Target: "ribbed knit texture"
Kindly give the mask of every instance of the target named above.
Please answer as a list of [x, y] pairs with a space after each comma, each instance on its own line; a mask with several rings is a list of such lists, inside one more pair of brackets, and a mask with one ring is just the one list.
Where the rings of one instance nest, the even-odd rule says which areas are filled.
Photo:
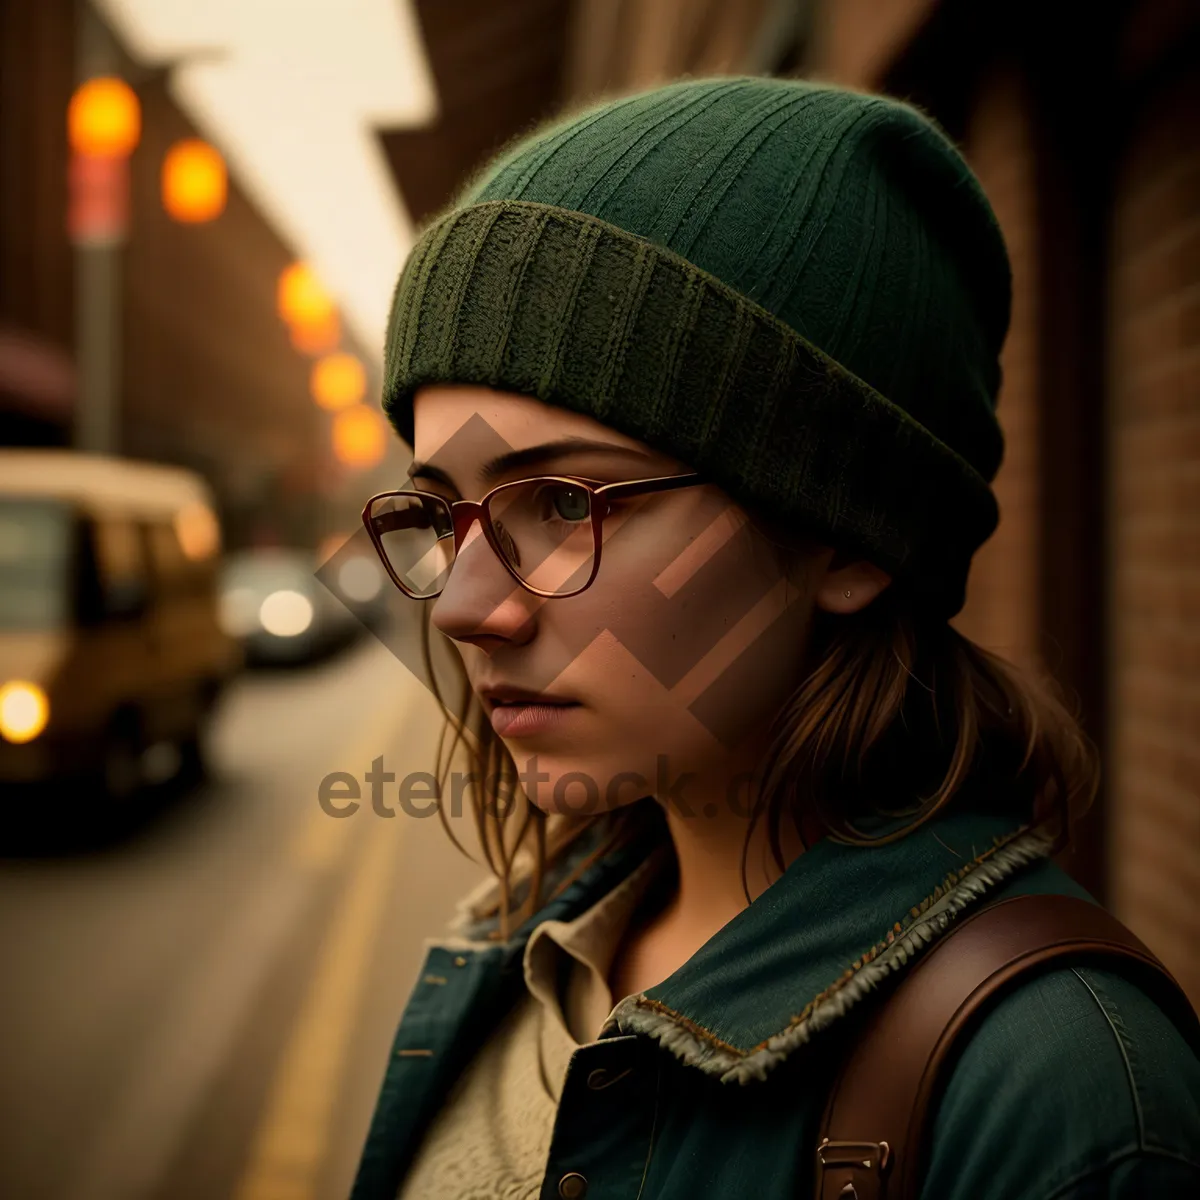
[[519, 392], [589, 415], [689, 463], [749, 507], [867, 556], [946, 617], [961, 609], [970, 557], [996, 526], [997, 511], [990, 487], [1003, 451], [994, 409], [1010, 300], [1009, 262], [994, 217], [976, 180], [949, 141], [918, 111], [897, 101], [798, 81], [735, 79], [688, 81], [601, 106], [540, 132], [500, 157], [418, 241], [398, 284], [386, 346], [384, 406], [402, 437], [412, 443], [411, 396], [428, 382], [474, 383]]

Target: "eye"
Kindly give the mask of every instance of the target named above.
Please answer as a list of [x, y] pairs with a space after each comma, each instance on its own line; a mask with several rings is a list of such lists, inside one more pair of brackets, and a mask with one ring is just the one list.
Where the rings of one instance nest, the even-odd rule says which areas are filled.
[[542, 506], [546, 516], [572, 522], [584, 521], [590, 517], [590, 494], [585, 488], [562, 483], [551, 483], [543, 486], [541, 493]]

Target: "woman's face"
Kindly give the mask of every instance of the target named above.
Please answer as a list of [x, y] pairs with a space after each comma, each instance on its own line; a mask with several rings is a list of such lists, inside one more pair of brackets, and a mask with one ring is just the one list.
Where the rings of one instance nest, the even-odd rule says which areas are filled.
[[[526, 795], [542, 810], [594, 814], [653, 794], [688, 811], [727, 798], [730, 804], [745, 804], [736, 775], [751, 769], [761, 753], [769, 724], [798, 681], [812, 606], [811, 559], [785, 570], [781, 556], [720, 488], [705, 484], [626, 500], [605, 521], [598, 573], [588, 590], [563, 598], [540, 598], [518, 586], [474, 524], [459, 551], [444, 590], [433, 603], [432, 623], [455, 642], [470, 682], [515, 761]], [[415, 401], [415, 457], [413, 485], [451, 499], [477, 500], [501, 483], [546, 473], [608, 483], [687, 473], [689, 467], [589, 418], [525, 397], [478, 387], [438, 386], [420, 390]], [[491, 690], [507, 688], [544, 695], [555, 707], [496, 703]]]

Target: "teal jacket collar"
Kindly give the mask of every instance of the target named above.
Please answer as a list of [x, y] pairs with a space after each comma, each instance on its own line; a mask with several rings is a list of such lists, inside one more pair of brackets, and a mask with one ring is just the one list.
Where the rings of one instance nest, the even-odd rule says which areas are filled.
[[[650, 1036], [685, 1063], [728, 1083], [747, 1084], [764, 1079], [773, 1068], [842, 1018], [887, 975], [904, 970], [919, 949], [940, 937], [955, 917], [1025, 865], [1050, 854], [1051, 838], [1007, 815], [965, 812], [941, 817], [894, 843], [865, 849], [823, 839], [797, 858], [787, 871], [668, 978], [642, 994], [626, 997], [617, 1005], [601, 1033], [602, 1038], [639, 1033]], [[653, 831], [595, 864], [517, 931], [502, 950], [510, 971], [515, 971], [532, 928], [545, 919], [570, 920], [594, 903], [661, 844], [662, 833]], [[495, 948], [496, 919], [473, 920], [479, 891], [462, 903], [455, 938], [429, 943], [445, 950]], [[549, 878], [551, 889], [591, 851], [597, 839], [586, 837]]]

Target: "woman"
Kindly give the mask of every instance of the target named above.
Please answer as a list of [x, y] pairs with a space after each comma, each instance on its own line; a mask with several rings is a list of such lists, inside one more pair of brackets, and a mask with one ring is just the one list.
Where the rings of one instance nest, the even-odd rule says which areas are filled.
[[[387, 341], [385, 411], [416, 456], [409, 484], [369, 502], [363, 518], [396, 584], [424, 606], [431, 638], [453, 642], [467, 687], [444, 765], [464, 746], [473, 762], [473, 810], [496, 881], [466, 900], [452, 937], [434, 942], [400, 1024], [354, 1197], [791, 1197], [811, 1195], [817, 1122], [836, 1068], [883, 977], [903, 972], [954, 914], [1004, 894], [1082, 891], [1049, 860], [1097, 786], [1093, 751], [1059, 701], [953, 630], [972, 555], [998, 522], [990, 484], [1003, 452], [995, 405], [1010, 298], [1008, 258], [990, 206], [962, 158], [927, 117], [897, 101], [796, 81], [733, 78], [682, 82], [576, 115], [508, 150], [423, 234], [398, 283]], [[1200, 1194], [1200, 1066], [1171, 1022], [1139, 988], [1112, 970], [1057, 969], [1015, 989], [973, 1035], [935, 1110], [924, 1194], [942, 1198]]]

